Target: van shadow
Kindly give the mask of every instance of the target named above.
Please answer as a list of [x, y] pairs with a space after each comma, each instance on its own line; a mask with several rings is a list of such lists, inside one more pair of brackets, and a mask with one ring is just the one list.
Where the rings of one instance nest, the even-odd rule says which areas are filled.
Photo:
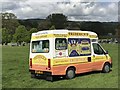
[[[87, 76], [93, 74], [99, 74], [103, 72], [100, 71], [91, 71], [93, 72], [89, 72], [77, 74], [76, 73], [75, 78], [78, 77], [82, 77]], [[65, 74], [64, 76], [60, 76], [56, 75], [57, 76], [53, 76], [53, 81], [51, 82], [55, 82], [63, 80], [69, 80], [71, 79], [66, 79]], [[49, 81], [45, 79], [47, 78], [44, 76], [39, 76], [35, 78], [39, 79]], [[112, 71], [111, 69], [109, 73]], [[103, 74], [105, 74], [104, 72]]]

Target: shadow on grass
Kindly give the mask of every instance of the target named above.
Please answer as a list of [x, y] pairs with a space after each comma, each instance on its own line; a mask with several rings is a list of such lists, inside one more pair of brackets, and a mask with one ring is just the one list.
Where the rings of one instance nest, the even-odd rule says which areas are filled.
[[[77, 77], [82, 77], [93, 74], [99, 74], [103, 72], [99, 71], [91, 71], [93, 72], [89, 72], [78, 74], [75, 75], [75, 79]], [[53, 81], [51, 82], [55, 82], [63, 80], [69, 80], [67, 79], [66, 78], [64, 74], [64, 76], [60, 76], [56, 75], [58, 76], [53, 76]], [[36, 79], [39, 79], [46, 80], [46, 76], [37, 76]], [[109, 73], [112, 71], [111, 69]]]

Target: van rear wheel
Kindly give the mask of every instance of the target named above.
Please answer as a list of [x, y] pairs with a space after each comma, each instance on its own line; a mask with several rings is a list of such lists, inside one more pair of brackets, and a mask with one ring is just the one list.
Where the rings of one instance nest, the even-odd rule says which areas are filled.
[[105, 63], [105, 64], [102, 71], [104, 73], [106, 73], [110, 72], [110, 64], [109, 63]]
[[68, 68], [67, 72], [66, 73], [66, 77], [67, 79], [71, 79], [75, 77], [75, 69], [73, 68]]

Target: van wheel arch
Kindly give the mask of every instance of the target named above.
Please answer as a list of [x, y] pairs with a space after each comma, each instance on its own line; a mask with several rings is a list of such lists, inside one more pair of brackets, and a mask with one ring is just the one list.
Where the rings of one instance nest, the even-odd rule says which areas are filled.
[[66, 68], [66, 73], [68, 69], [71, 68], [73, 68], [76, 72], [76, 67], [72, 66], [70, 66]]

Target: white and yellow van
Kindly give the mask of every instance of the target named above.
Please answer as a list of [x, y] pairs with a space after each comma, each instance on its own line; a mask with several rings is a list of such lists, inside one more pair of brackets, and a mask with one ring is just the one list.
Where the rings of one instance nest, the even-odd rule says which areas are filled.
[[66, 78], [70, 79], [75, 77], [75, 74], [99, 70], [104, 72], [107, 73], [109, 72], [111, 67], [112, 67], [112, 62], [111, 58], [108, 54], [98, 42], [98, 37], [96, 33], [88, 31], [82, 31], [56, 30], [47, 30], [45, 31], [40, 31], [36, 33], [33, 33], [31, 38], [30, 49], [29, 70], [31, 73], [31, 77], [36, 77], [36, 75], [46, 75], [47, 79], [51, 80], [52, 82], [54, 74], [55, 75], [66, 75]]

